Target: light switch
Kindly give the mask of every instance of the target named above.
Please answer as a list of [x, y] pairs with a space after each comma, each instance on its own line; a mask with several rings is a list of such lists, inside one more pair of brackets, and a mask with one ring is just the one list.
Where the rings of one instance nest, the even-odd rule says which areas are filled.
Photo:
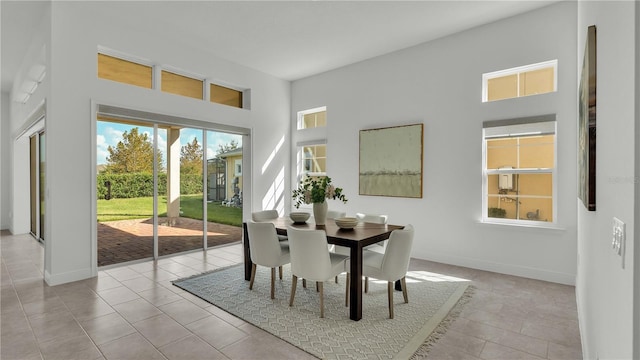
[[626, 235], [625, 230], [625, 223], [615, 217], [613, 219], [612, 243], [612, 247], [614, 251], [617, 255], [621, 256], [621, 260], [622, 268], [624, 268], [625, 242]]

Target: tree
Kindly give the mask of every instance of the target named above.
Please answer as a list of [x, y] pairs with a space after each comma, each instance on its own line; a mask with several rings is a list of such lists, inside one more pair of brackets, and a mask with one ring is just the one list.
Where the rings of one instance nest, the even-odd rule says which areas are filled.
[[[109, 146], [108, 149], [109, 155], [107, 158], [107, 164], [105, 172], [110, 173], [153, 173], [153, 145], [147, 133], [139, 133], [139, 128], [135, 127], [128, 132], [124, 131], [122, 140], [118, 142], [115, 147]], [[161, 170], [162, 158], [162, 154], [158, 153], [157, 162], [158, 160], [158, 169]]]
[[219, 147], [217, 151], [217, 155], [218, 155], [234, 150], [238, 148], [238, 144], [237, 140], [230, 140], [232, 141], [228, 144], [219, 144]]
[[183, 174], [202, 174], [202, 168], [203, 150], [201, 146], [198, 142], [197, 138], [194, 137], [193, 141], [181, 147], [180, 168], [180, 172]]

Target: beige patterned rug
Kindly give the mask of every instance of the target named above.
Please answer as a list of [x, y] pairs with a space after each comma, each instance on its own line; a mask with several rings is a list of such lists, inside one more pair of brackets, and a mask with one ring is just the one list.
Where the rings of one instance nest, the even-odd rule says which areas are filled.
[[259, 327], [319, 358], [326, 359], [405, 359], [424, 356], [431, 342], [444, 331], [442, 324], [450, 321], [451, 311], [461, 299], [470, 297], [468, 280], [422, 271], [410, 271], [406, 277], [409, 299], [409, 303], [405, 304], [401, 292], [396, 291], [394, 295], [394, 319], [388, 319], [386, 283], [370, 279], [369, 292], [363, 296], [363, 319], [357, 322], [349, 319], [348, 309], [345, 305], [345, 274], [341, 275], [338, 285], [333, 281], [326, 282], [324, 287], [325, 303], [325, 318], [320, 318], [319, 297], [313, 282], [305, 289], [300, 282], [297, 287], [294, 306], [288, 305], [291, 286], [291, 277], [289, 266], [285, 266], [283, 280], [276, 280], [275, 300], [270, 300], [270, 270], [259, 265], [253, 290], [248, 290], [249, 282], [244, 280], [244, 266], [234, 266], [174, 281], [175, 285], [242, 319]]

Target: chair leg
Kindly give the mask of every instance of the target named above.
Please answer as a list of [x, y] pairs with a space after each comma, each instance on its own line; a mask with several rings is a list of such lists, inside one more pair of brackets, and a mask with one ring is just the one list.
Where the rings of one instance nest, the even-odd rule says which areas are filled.
[[345, 306], [348, 307], [349, 305], [350, 286], [350, 273], [347, 273], [346, 276], [346, 291], [345, 302]]
[[365, 282], [364, 286], [365, 284], [364, 288], [365, 288], [364, 292], [367, 293], [368, 293], [368, 277], [365, 277]]
[[324, 318], [324, 312], [323, 293], [323, 282], [318, 282], [316, 283], [319, 289], [320, 303], [320, 317], [323, 318]]
[[283, 266], [279, 266], [279, 279], [282, 280], [283, 278]]
[[302, 280], [303, 288], [306, 288], [307, 287], [306, 280], [307, 279], [304, 279]]
[[337, 285], [338, 281], [338, 277], [336, 274], [335, 278], [335, 282]]
[[255, 278], [256, 270], [257, 266], [254, 262], [252, 265], [252, 267], [250, 281], [249, 287], [251, 291], [252, 290]]
[[271, 268], [271, 299], [274, 299], [275, 283], [275, 268]]
[[389, 311], [390, 319], [393, 319], [394, 317], [393, 304], [393, 290], [394, 292], [393, 286], [393, 282], [388, 282], [388, 293]]
[[297, 282], [297, 276], [293, 275], [292, 278], [292, 286], [291, 290], [290, 301], [289, 306], [291, 307], [293, 304], [296, 290]]
[[406, 279], [404, 276], [401, 280], [401, 285], [403, 293], [403, 295], [405, 303], [408, 303], [408, 296], [406, 283]]
[[316, 282], [316, 292], [319, 292], [319, 282]]

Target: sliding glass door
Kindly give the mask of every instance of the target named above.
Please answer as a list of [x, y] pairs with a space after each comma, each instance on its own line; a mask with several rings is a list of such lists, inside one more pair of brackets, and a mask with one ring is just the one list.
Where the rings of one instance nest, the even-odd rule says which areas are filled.
[[46, 163], [45, 159], [45, 133], [42, 131], [32, 135], [29, 139], [30, 157], [30, 231], [33, 236], [41, 242], [45, 240], [45, 167]]
[[111, 117], [99, 116], [97, 124], [97, 165], [98, 266], [102, 266], [196, 250], [241, 241], [242, 206], [241, 177], [242, 161], [241, 136], [177, 125], [172, 125], [149, 122], [133, 122]]

